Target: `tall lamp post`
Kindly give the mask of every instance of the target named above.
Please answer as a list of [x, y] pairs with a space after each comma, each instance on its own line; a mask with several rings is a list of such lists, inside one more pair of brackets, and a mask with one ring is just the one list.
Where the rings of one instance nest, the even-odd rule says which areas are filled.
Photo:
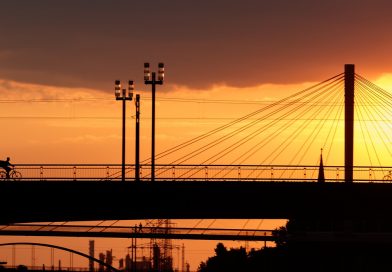
[[135, 117], [136, 122], [135, 133], [136, 133], [135, 138], [135, 180], [136, 182], [140, 181], [140, 95], [138, 94], [136, 94], [135, 99], [136, 115], [136, 119]]
[[121, 89], [121, 85], [120, 80], [116, 80], [115, 83], [115, 96], [116, 100], [118, 100], [122, 101], [122, 181], [125, 181], [125, 139], [126, 135], [125, 130], [126, 124], [125, 120], [126, 120], [125, 116], [126, 110], [126, 101], [128, 100], [132, 100], [134, 87], [133, 81], [129, 80], [128, 83], [128, 90], [124, 89]]
[[152, 133], [151, 154], [151, 181], [155, 181], [155, 88], [156, 90], [155, 85], [161, 85], [163, 84], [164, 76], [164, 63], [159, 63], [158, 66], [158, 78], [156, 78], [156, 73], [154, 72], [150, 73], [150, 67], [149, 63], [144, 63], [144, 78], [145, 84], [151, 84], [152, 86]]

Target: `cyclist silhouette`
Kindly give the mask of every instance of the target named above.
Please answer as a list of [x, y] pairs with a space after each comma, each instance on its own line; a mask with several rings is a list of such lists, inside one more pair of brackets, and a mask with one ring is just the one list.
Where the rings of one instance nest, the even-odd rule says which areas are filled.
[[6, 172], [6, 179], [10, 179], [10, 175], [9, 174], [12, 169], [10, 166], [14, 167], [14, 165], [10, 163], [10, 157], [7, 157], [6, 161], [0, 160], [0, 167], [3, 168]]

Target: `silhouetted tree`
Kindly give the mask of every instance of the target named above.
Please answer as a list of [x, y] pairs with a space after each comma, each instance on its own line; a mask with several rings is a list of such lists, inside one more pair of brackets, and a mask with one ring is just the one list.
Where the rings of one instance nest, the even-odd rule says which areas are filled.
[[244, 248], [228, 249], [221, 243], [217, 244], [215, 251], [215, 256], [208, 258], [207, 262], [202, 262], [198, 268], [198, 272], [259, 272], [272, 271], [276, 272], [291, 271], [311, 272], [350, 271], [392, 271], [392, 263], [390, 259], [392, 252], [392, 240], [388, 239], [392, 227], [392, 223], [383, 218], [376, 229], [370, 222], [355, 220], [321, 218], [316, 220], [311, 218], [296, 218], [288, 221], [285, 227], [280, 227], [273, 231], [276, 241], [276, 247], [267, 247], [259, 249], [253, 249], [247, 253]]
[[217, 257], [220, 257], [224, 258], [227, 253], [227, 249], [226, 248], [222, 243], [218, 243], [215, 249], [215, 253]]
[[277, 247], [285, 247], [287, 246], [288, 232], [286, 227], [284, 226], [282, 226], [278, 228], [274, 230], [273, 230], [272, 234], [275, 239], [275, 243]]
[[228, 250], [222, 243], [218, 243], [215, 249], [215, 256], [211, 257], [205, 262], [200, 263], [198, 270], [200, 272], [233, 272], [245, 271], [244, 269], [247, 265], [247, 255], [245, 249], [241, 247], [237, 249], [233, 249]]
[[288, 256], [285, 252], [286, 248], [268, 247], [260, 249], [252, 249], [248, 254], [243, 247], [237, 248], [232, 248], [228, 251], [222, 243], [218, 243], [215, 249], [215, 256], [208, 258], [206, 262], [201, 262], [198, 268], [198, 272], [243, 272], [280, 271], [287, 271], [286, 262], [285, 258]]

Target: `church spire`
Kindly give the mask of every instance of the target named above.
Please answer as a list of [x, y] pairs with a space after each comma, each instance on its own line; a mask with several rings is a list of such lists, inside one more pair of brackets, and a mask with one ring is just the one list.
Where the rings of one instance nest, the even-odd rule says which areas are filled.
[[324, 169], [323, 162], [322, 153], [323, 149], [321, 148], [320, 160], [319, 171], [318, 175], [318, 179], [317, 181], [321, 183], [325, 182]]

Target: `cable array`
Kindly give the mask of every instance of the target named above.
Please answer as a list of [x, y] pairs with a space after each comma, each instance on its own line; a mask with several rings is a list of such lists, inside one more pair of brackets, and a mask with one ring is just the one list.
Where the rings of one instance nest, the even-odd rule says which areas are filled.
[[[318, 165], [320, 150], [325, 150], [324, 163], [331, 165], [344, 165], [344, 74], [342, 73], [278, 101], [274, 102], [255, 111], [162, 152], [156, 155], [156, 159], [165, 164], [177, 165], [186, 164], [209, 165], [225, 165], [230, 166], [251, 164], [256, 165], [288, 165], [292, 166], [307, 165]], [[392, 128], [390, 111], [392, 95], [363, 77], [355, 73], [355, 137], [357, 161], [355, 165], [362, 165], [377, 166], [388, 165], [392, 152], [389, 138]], [[203, 169], [195, 170], [190, 170], [181, 174], [178, 178], [191, 178]], [[224, 177], [224, 167], [210, 177]], [[248, 176], [254, 174], [248, 171]], [[142, 163], [149, 163], [148, 159]], [[259, 176], [264, 171], [259, 171]], [[284, 171], [279, 174], [284, 175]]]
[[[219, 164], [234, 165], [253, 163], [259, 159], [259, 164], [269, 164], [278, 162], [284, 153], [285, 161], [280, 163], [301, 163], [310, 151], [310, 146], [314, 145], [317, 139], [317, 150], [324, 148], [326, 144], [332, 142], [331, 137], [336, 135], [336, 127], [339, 123], [343, 105], [344, 74], [339, 74], [285, 98], [262, 107], [255, 111], [185, 142], [177, 145], [156, 155], [156, 160], [161, 162], [175, 165], [191, 163], [203, 165]], [[306, 137], [299, 135], [308, 130], [312, 130], [307, 139]], [[299, 146], [299, 141], [302, 146], [301, 150], [293, 152], [293, 148]], [[321, 144], [319, 135], [326, 135]], [[309, 162], [317, 160], [315, 156]], [[292, 156], [287, 156], [288, 150]], [[149, 159], [142, 162], [148, 163]], [[183, 173], [184, 177], [189, 173]]]
[[376, 85], [360, 75], [356, 74], [355, 76], [356, 104], [357, 123], [360, 136], [357, 141], [364, 144], [357, 144], [356, 146], [360, 147], [365, 146], [366, 156], [363, 156], [364, 151], [359, 148], [354, 150], [366, 159], [369, 166], [385, 166], [391, 164], [392, 153], [390, 136], [392, 131], [392, 125], [390, 121], [392, 117], [391, 109], [392, 105], [391, 101], [392, 97], [390, 93]]

